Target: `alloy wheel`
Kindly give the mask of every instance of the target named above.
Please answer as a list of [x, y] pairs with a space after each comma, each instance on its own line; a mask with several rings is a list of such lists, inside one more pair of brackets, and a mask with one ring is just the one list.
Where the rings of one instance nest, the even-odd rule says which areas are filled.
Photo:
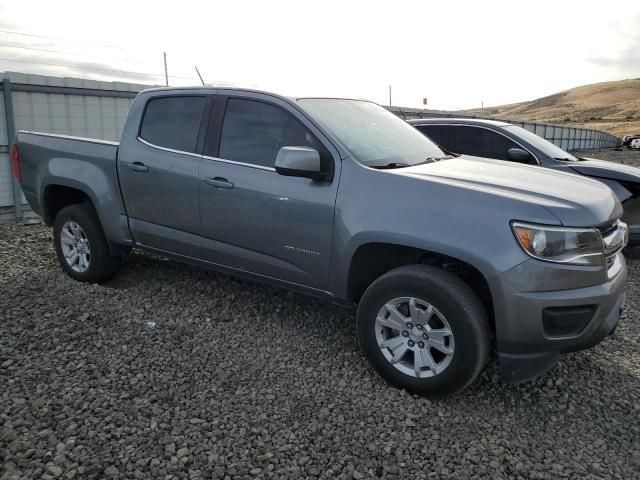
[[443, 315], [434, 307], [426, 301], [412, 297], [399, 297], [386, 302], [378, 313], [375, 324], [377, 342], [380, 349], [387, 361], [404, 374], [418, 378], [426, 378], [433, 377], [443, 372], [450, 364], [454, 354], [455, 345], [452, 329]]

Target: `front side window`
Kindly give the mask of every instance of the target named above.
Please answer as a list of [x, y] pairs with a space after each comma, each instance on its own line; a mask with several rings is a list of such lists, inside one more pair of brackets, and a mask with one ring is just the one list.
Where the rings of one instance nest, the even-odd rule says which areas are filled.
[[442, 148], [450, 152], [455, 152], [454, 132], [452, 127], [448, 125], [421, 125], [416, 127]]
[[520, 148], [517, 144], [504, 136], [485, 128], [469, 126], [455, 126], [456, 146], [455, 152], [464, 154], [487, 158], [503, 160], [508, 160], [507, 150], [511, 148]]
[[221, 134], [219, 156], [221, 158], [260, 166], [273, 167], [278, 151], [285, 146], [305, 146], [314, 148], [320, 152], [321, 158], [327, 161], [328, 153], [311, 132], [297, 119], [283, 109], [267, 103], [251, 100], [231, 98], [227, 104]]
[[173, 96], [150, 99], [146, 107], [140, 129], [140, 137], [154, 145], [186, 152], [195, 152], [199, 128], [206, 101], [205, 96]]

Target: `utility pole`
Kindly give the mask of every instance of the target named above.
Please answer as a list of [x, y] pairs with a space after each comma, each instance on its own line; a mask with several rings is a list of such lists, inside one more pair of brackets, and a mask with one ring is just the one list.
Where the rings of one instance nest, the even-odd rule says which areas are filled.
[[389, 105], [391, 108], [392, 104], [392, 87], [393, 86], [389, 85]]
[[194, 66], [194, 67], [203, 86], [205, 85], [205, 83], [197, 67], [198, 66]]
[[169, 86], [168, 79], [167, 59], [167, 57], [166, 52], [163, 52], [164, 58], [164, 63], [165, 79], [165, 83], [167, 87]]

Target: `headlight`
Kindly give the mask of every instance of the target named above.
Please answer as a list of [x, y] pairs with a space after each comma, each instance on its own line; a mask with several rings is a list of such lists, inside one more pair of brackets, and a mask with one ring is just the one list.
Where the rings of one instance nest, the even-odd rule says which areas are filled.
[[603, 241], [600, 233], [596, 228], [585, 229], [558, 227], [552, 227], [514, 222], [512, 226], [515, 235], [522, 248], [533, 257], [544, 261], [580, 265], [602, 265], [604, 256]]

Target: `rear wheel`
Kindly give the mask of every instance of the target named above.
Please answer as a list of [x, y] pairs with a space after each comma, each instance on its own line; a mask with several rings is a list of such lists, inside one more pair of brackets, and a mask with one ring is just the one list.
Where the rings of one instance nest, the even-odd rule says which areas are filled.
[[454, 275], [437, 268], [420, 265], [413, 265], [398, 268], [380, 277], [367, 289], [360, 302], [357, 315], [357, 330], [360, 343], [368, 359], [379, 374], [390, 383], [411, 392], [433, 397], [444, 396], [462, 390], [476, 378], [488, 360], [490, 335], [487, 318], [480, 300], [466, 284]]
[[62, 268], [67, 274], [77, 280], [90, 283], [97, 283], [105, 281], [112, 277], [117, 271], [120, 264], [120, 257], [110, 255], [109, 248], [98, 218], [93, 207], [87, 203], [69, 205], [62, 209], [56, 217], [54, 224], [54, 237], [55, 249]]

